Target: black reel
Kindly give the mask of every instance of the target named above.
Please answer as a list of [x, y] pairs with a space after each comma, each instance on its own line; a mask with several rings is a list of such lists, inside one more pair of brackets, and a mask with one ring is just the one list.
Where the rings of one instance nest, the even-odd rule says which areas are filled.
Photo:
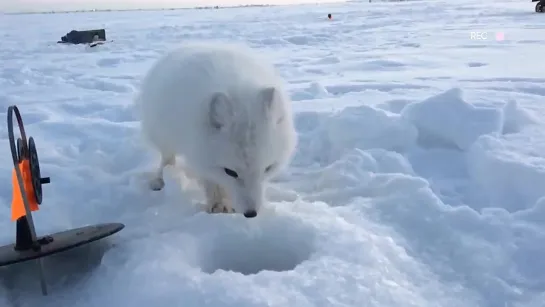
[[27, 147], [24, 143], [22, 138], [17, 138], [17, 157], [20, 164], [24, 159], [28, 159], [31, 173], [32, 182], [32, 186], [34, 191], [35, 199], [38, 204], [42, 203], [43, 196], [42, 191], [42, 184], [47, 184], [51, 182], [49, 177], [41, 177], [41, 173], [40, 169], [39, 160], [35, 143], [33, 137], [29, 137]]
[[23, 150], [24, 150], [23, 141], [20, 137], [19, 139], [18, 137], [16, 145], [17, 147], [17, 153], [18, 163], [21, 163], [23, 159], [24, 155]]
[[28, 150], [30, 169], [31, 171], [32, 183], [37, 204], [42, 204], [42, 184], [46, 184], [50, 183], [50, 177], [41, 177], [41, 174], [39, 162], [36, 146], [33, 137], [29, 137], [28, 144]]

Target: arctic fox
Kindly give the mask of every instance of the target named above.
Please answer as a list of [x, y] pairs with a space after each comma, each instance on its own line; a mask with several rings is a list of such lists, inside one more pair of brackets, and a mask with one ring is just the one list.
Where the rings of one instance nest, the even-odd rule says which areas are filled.
[[263, 203], [266, 183], [289, 163], [297, 143], [290, 99], [284, 87], [283, 81], [274, 67], [248, 47], [236, 44], [195, 42], [184, 44], [158, 60], [145, 77], [136, 100], [140, 115], [142, 131], [145, 137], [160, 154], [161, 160], [153, 178], [149, 182], [151, 190], [159, 191], [164, 187], [163, 168], [181, 162], [182, 168], [198, 179], [206, 194], [206, 211], [211, 212], [238, 212], [249, 218], [255, 217]]

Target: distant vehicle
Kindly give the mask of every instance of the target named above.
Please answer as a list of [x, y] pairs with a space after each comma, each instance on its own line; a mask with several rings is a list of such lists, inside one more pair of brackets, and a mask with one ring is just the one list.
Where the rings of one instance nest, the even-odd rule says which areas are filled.
[[545, 0], [531, 0], [531, 2], [538, 2], [535, 7], [535, 12], [542, 13], [544, 13], [545, 11]]

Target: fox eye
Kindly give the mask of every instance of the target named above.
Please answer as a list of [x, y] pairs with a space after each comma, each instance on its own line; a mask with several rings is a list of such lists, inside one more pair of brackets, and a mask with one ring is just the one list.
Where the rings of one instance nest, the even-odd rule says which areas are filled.
[[238, 174], [234, 171], [230, 169], [226, 168], [224, 168], [225, 173], [230, 176], [234, 178], [238, 178]]
[[269, 165], [269, 166], [265, 168], [265, 172], [267, 173], [271, 171], [275, 165], [273, 164]]

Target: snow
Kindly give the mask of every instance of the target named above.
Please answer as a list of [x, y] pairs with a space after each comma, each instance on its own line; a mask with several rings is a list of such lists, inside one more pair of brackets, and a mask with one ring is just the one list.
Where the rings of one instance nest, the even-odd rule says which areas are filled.
[[[534, 13], [532, 2], [505, 0], [484, 3], [474, 0], [385, 2], [357, 1], [339, 4], [219, 10], [91, 13], [43, 15], [3, 15], [0, 21], [0, 101], [4, 118], [9, 104], [19, 105], [28, 134], [36, 139], [42, 170], [53, 181], [44, 187], [44, 203], [34, 215], [39, 235], [102, 222], [123, 222], [127, 227], [114, 236], [91, 245], [43, 259], [51, 294], [41, 297], [35, 262], [0, 268], [0, 307], [120, 306], [298, 306], [541, 307], [545, 298], [545, 139], [545, 82], [542, 59], [545, 46], [543, 16]], [[143, 145], [131, 102], [145, 72], [160, 55], [186, 38], [245, 42], [273, 59], [287, 81], [294, 104], [300, 146], [289, 168], [269, 187], [269, 203], [254, 220], [227, 214], [210, 215], [196, 209], [199, 193], [183, 192], [172, 169], [166, 172], [167, 185], [161, 193], [148, 190], [145, 180], [159, 158]], [[71, 28], [106, 28], [109, 42], [96, 48], [55, 44]], [[15, 230], [10, 217], [11, 186], [0, 186], [0, 244], [12, 244]], [[12, 168], [5, 123], [0, 131], [5, 146], [0, 146], [0, 179], [8, 183]], [[472, 32], [485, 32], [481, 40], [471, 39]]]

